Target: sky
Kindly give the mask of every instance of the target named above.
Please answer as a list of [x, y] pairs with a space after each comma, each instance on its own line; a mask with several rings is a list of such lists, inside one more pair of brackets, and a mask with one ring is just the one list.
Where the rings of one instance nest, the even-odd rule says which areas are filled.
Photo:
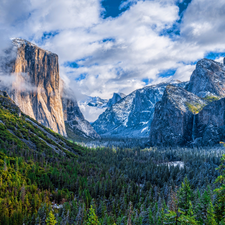
[[71, 87], [78, 100], [82, 99], [84, 95], [106, 98], [111, 98], [114, 92], [120, 92], [128, 94], [137, 89], [149, 85], [173, 79], [188, 81], [195, 67], [196, 62], [204, 57], [221, 61], [225, 54], [225, 0], [96, 0], [0, 0], [0, 52], [9, 45], [11, 37], [19, 37], [30, 41], [45, 49], [58, 54], [60, 66], [60, 75], [66, 84]]

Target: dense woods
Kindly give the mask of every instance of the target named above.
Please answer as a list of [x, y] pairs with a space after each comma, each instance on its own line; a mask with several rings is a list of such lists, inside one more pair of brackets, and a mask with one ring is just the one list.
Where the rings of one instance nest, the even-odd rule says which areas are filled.
[[[24, 115], [20, 117], [1, 106], [0, 111], [0, 225], [29, 224], [35, 225], [42, 224], [115, 224], [119, 225], [126, 224], [206, 224], [224, 224], [225, 202], [225, 159], [223, 155], [225, 151], [224, 147], [210, 148], [155, 148], [143, 149], [135, 148], [131, 149], [119, 148], [85, 148], [68, 141], [59, 135], [45, 128], [40, 129], [34, 126], [31, 119]], [[59, 141], [55, 144], [44, 131], [50, 132]]]

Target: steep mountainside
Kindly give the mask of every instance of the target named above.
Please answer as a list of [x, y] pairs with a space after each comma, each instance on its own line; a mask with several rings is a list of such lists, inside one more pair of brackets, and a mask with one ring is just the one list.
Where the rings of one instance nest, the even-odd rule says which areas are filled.
[[[154, 119], [151, 126], [150, 139], [151, 145], [181, 145], [188, 144], [200, 146], [217, 144], [221, 141], [225, 141], [224, 130], [225, 132], [224, 113], [224, 103], [225, 89], [225, 65], [212, 60], [204, 59], [197, 63], [196, 68], [191, 77], [191, 79], [186, 88], [189, 92], [185, 91], [178, 92], [177, 88], [169, 88], [170, 92], [165, 91], [163, 99], [157, 105], [155, 111]], [[191, 96], [192, 100], [187, 98], [187, 96]], [[197, 102], [193, 102], [193, 98], [197, 100]]]
[[30, 149], [38, 155], [43, 153], [46, 155], [59, 154], [70, 157], [75, 157], [83, 151], [81, 147], [71, 143], [65, 139], [60, 135], [47, 128], [28, 116], [22, 113], [19, 107], [10, 98], [6, 92], [0, 90], [0, 142], [3, 140], [7, 140], [8, 144], [13, 143], [13, 145], [17, 146], [17, 150], [25, 151]]
[[46, 51], [38, 47], [27, 41], [20, 39], [14, 39], [13, 42], [17, 49], [16, 59], [10, 64], [13, 81], [11, 87], [8, 87], [9, 96], [13, 99], [23, 112], [47, 127], [51, 128], [54, 131], [66, 136], [65, 124], [64, 123], [62, 105], [59, 86], [59, 73], [58, 56], [48, 51]]
[[[77, 138], [80, 136], [85, 137], [90, 137], [94, 138], [99, 137], [87, 120], [85, 120], [77, 104], [76, 100], [68, 99], [62, 96], [60, 85], [63, 86], [63, 82], [60, 78], [59, 74], [58, 55], [42, 49], [31, 43], [25, 40], [19, 39], [13, 39], [13, 47], [10, 56], [13, 55], [14, 49], [15, 51], [16, 58], [10, 61], [9, 59], [5, 59], [5, 68], [1, 63], [1, 67], [5, 73], [5, 77], [11, 82], [1, 82], [0, 86], [6, 90], [22, 111], [45, 126], [66, 137], [67, 134], [65, 126], [64, 117], [65, 116], [66, 125], [70, 134]], [[70, 126], [67, 125], [69, 120], [69, 122]], [[72, 128], [69, 131], [68, 127]]]
[[150, 138], [150, 145], [167, 145], [172, 146], [183, 145], [189, 142], [193, 141], [192, 132], [193, 128], [194, 115], [202, 109], [206, 105], [206, 101], [202, 100], [197, 96], [189, 92], [182, 88], [169, 85], [166, 89], [164, 93], [161, 101], [157, 103], [155, 109], [154, 118], [151, 125]]
[[86, 138], [90, 138], [95, 139], [100, 137], [93, 128], [90, 124], [84, 117], [79, 107], [75, 98], [73, 100], [72, 96], [74, 95], [71, 95], [64, 93], [64, 97], [62, 97], [63, 109], [65, 123], [68, 136], [69, 137], [73, 139], [80, 136]]
[[191, 77], [189, 83], [186, 87], [187, 91], [191, 92], [199, 96], [199, 97], [216, 96], [220, 97], [225, 96], [225, 65], [214, 61], [209, 59], [203, 59], [197, 62], [196, 68]]
[[[115, 104], [108, 108], [99, 117], [92, 125], [99, 135], [106, 137], [148, 137], [156, 103], [161, 100], [164, 91], [168, 83], [164, 83], [156, 85], [147, 86], [142, 89], [137, 90], [125, 97]], [[175, 86], [176, 85], [184, 87], [187, 83], [176, 82]]]
[[221, 141], [225, 141], [225, 98], [222, 98], [221, 100], [215, 101], [204, 107], [202, 111], [200, 111], [198, 115], [196, 115], [195, 127], [193, 135], [195, 143], [195, 144], [200, 146], [205, 145], [213, 145], [217, 144]]

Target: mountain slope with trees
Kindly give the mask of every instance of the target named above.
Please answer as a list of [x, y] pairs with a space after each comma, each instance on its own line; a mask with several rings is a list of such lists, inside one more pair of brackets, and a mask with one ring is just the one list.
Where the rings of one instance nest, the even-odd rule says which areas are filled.
[[211, 149], [212, 148], [199, 149], [177, 148], [124, 149], [101, 148], [89, 149], [69, 142], [61, 136], [47, 129], [20, 112], [19, 108], [14, 103], [4, 92], [0, 98], [0, 224], [6, 225], [25, 224], [76, 224], [171, 224], [223, 224], [224, 205], [224, 184], [225, 180], [224, 171], [225, 159], [221, 157], [225, 152], [224, 147]]

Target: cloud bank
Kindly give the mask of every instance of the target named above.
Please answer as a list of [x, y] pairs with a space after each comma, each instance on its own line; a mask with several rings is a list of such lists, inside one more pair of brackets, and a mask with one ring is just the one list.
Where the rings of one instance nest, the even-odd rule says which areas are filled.
[[[176, 0], [133, 0], [121, 1], [121, 8], [127, 7], [127, 10], [116, 17], [103, 18], [104, 11], [100, 0], [57, 0], [53, 1], [43, 0], [24, 0], [20, 1], [12, 0], [2, 0], [0, 4], [0, 29], [1, 33], [0, 42], [0, 51], [8, 45], [10, 37], [18, 37], [27, 39], [46, 49], [58, 54], [60, 62], [60, 74], [64, 81], [68, 83], [75, 92], [78, 99], [85, 95], [98, 96], [104, 98], [110, 98], [114, 92], [122, 92], [127, 94], [148, 84], [159, 82], [166, 79], [179, 79], [183, 81], [188, 80], [194, 68], [196, 61], [206, 56], [209, 52], [225, 53], [224, 37], [225, 33], [225, 4], [224, 0], [213, 1], [209, 0], [192, 0], [180, 18], [178, 3], [184, 1]], [[175, 71], [173, 76], [168, 78], [168, 71]]]

